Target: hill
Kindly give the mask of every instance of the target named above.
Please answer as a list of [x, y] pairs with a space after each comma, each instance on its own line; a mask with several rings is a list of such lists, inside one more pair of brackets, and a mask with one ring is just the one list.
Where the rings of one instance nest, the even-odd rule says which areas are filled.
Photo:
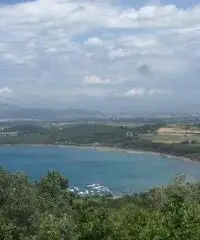
[[91, 118], [100, 117], [104, 117], [104, 114], [98, 111], [94, 111], [81, 109], [58, 109], [38, 108], [23, 108], [16, 106], [12, 104], [0, 104], [0, 119], [3, 120], [7, 119], [16, 120], [30, 119], [51, 120], [58, 120], [75, 119], [93, 117]]

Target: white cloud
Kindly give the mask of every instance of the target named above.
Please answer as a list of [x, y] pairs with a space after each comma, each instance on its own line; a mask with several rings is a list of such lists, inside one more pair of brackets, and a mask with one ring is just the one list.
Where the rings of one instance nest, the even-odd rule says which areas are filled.
[[[1, 83], [5, 86], [9, 86], [13, 89], [21, 89], [16, 96], [25, 101], [28, 92], [30, 101], [35, 98], [60, 101], [59, 95], [62, 91], [62, 102], [76, 102], [78, 96], [86, 96], [91, 97], [108, 95], [112, 97], [121, 96], [126, 92], [125, 96], [140, 96], [144, 99], [153, 96], [160, 97], [169, 93], [180, 96], [186, 90], [200, 89], [199, 80], [200, 40], [200, 6], [195, 6], [188, 8], [179, 8], [175, 5], [150, 4], [136, 8], [125, 8], [121, 5], [112, 3], [120, 1], [88, 0], [38, 0], [10, 5], [0, 5], [0, 61]], [[94, 86], [102, 89], [91, 91]], [[141, 88], [130, 88], [133, 86], [144, 86]], [[96, 104], [90, 100], [90, 104]]]
[[4, 87], [0, 89], [0, 96], [7, 94], [11, 94], [12, 92], [12, 90], [11, 89], [7, 87]]
[[141, 96], [139, 97], [144, 96], [145, 92], [146, 91], [142, 88], [134, 88], [132, 89], [131, 89], [125, 93], [126, 98], [127, 97], [130, 97]]
[[169, 95], [172, 93], [170, 91], [161, 89], [152, 89], [147, 92], [149, 95]]
[[[14, 30], [13, 35], [17, 36], [16, 27], [18, 28], [19, 32], [24, 33], [20, 38], [22, 39], [34, 37], [37, 34], [42, 30], [52, 29], [48, 34], [55, 37], [66, 36], [66, 32], [69, 37], [93, 28], [103, 27], [112, 28], [131, 28], [133, 29], [147, 27], [181, 28], [186, 28], [200, 23], [200, 6], [196, 6], [189, 9], [179, 9], [174, 5], [144, 6], [137, 10], [133, 8], [129, 9], [123, 9], [118, 6], [109, 4], [109, 2], [87, 1], [79, 2], [81, 1], [56, 0], [52, 1], [37, 0], [37, 1], [24, 3], [13, 6], [8, 6], [0, 7], [1, 29], [9, 25], [9, 30]], [[28, 25], [31, 29], [25, 33], [24, 31]]]
[[135, 97], [139, 96], [140, 97], [146, 96], [150, 95], [148, 96], [163, 95], [170, 95], [170, 91], [161, 89], [153, 89], [147, 90], [143, 88], [134, 88], [129, 90], [125, 93], [126, 98], [127, 97]]
[[24, 62], [24, 60], [21, 60], [23, 59], [11, 53], [4, 53], [6, 54], [2, 54], [1, 57], [3, 59], [12, 63], [19, 64], [23, 64]]
[[158, 45], [158, 41], [156, 37], [154, 36], [147, 35], [141, 36], [127, 35], [129, 36], [123, 36], [119, 41], [119, 45], [120, 45], [124, 47], [133, 48], [133, 47], [138, 48], [140, 49], [145, 48], [153, 47]]
[[90, 85], [107, 84], [111, 83], [111, 80], [109, 79], [102, 79], [98, 76], [86, 76], [84, 79], [84, 83]]
[[110, 49], [109, 53], [108, 51], [108, 56], [109, 56], [111, 60], [113, 60], [127, 57], [133, 54], [131, 53], [130, 49], [129, 51], [122, 48], [117, 48], [115, 49]]
[[92, 37], [94, 38], [89, 38], [88, 40], [84, 42], [86, 46], [87, 45], [98, 46], [102, 46], [103, 44], [103, 42], [100, 38], [96, 37]]

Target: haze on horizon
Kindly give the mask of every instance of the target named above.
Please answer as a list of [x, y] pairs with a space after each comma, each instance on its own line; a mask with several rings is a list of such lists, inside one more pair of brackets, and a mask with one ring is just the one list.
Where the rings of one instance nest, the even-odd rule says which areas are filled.
[[172, 0], [150, 1], [138, 0], [134, 1], [128, 0], [40, 0], [34, 1], [0, 0], [0, 103], [13, 103], [20, 106], [47, 107], [55, 108], [64, 107], [95, 109], [102, 111], [131, 111], [136, 108], [151, 111], [169, 111], [179, 109], [199, 110], [200, 106], [200, 84], [199, 80], [200, 68], [200, 2], [196, 0]]

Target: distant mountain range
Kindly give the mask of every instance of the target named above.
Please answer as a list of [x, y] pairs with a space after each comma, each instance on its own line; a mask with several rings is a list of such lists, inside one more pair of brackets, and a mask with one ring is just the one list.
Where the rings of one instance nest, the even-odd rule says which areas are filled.
[[0, 120], [40, 120], [61, 121], [65, 121], [69, 120], [73, 121], [80, 120], [93, 120], [98, 119], [115, 120], [119, 118], [145, 117], [162, 117], [189, 116], [196, 115], [200, 116], [199, 113], [191, 110], [191, 113], [187, 108], [187, 112], [181, 111], [176, 111], [176, 113], [164, 111], [160, 112], [150, 112], [146, 111], [136, 112], [124, 112], [113, 114], [105, 114], [100, 111], [96, 111], [84, 109], [78, 109], [74, 108], [62, 109], [39, 108], [29, 107], [20, 107], [13, 104], [7, 103], [0, 104]]
[[73, 108], [67, 109], [58, 109], [38, 108], [24, 108], [16, 106], [13, 104], [0, 104], [0, 120], [7, 119], [19, 120], [24, 119], [34, 119], [55, 120], [64, 120], [71, 119], [90, 118], [105, 117], [105, 115], [99, 111], [95, 111], [80, 109], [71, 109]]

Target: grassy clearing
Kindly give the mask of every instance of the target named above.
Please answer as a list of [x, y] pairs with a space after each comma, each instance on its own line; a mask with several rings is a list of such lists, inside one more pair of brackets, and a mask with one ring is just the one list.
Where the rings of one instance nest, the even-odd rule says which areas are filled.
[[144, 124], [134, 123], [126, 123], [120, 122], [122, 123], [110, 123], [104, 124], [109, 126], [124, 127], [128, 127], [132, 128], [133, 127], [137, 127], [144, 126]]
[[144, 139], [150, 140], [154, 142], [172, 143], [178, 143], [189, 140], [189, 141], [193, 141], [192, 140], [200, 142], [200, 135], [191, 135], [193, 134], [187, 135], [165, 135], [149, 134], [143, 134], [141, 137]]

